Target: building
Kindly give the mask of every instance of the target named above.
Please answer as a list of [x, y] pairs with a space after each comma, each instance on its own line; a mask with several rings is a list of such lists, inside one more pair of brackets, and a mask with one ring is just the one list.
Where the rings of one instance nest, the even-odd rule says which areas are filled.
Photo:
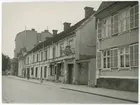
[[[25, 59], [25, 65], [20, 67], [25, 71], [23, 72], [22, 73], [20, 68], [19, 71], [22, 76], [25, 74], [25, 77], [38, 79], [43, 78], [43, 79], [57, 82], [61, 82], [71, 84], [83, 84], [92, 86], [95, 85], [96, 66], [95, 59], [96, 49], [95, 45], [96, 43], [95, 18], [93, 14], [96, 12], [90, 7], [85, 7], [85, 18], [78, 22], [72, 26], [70, 26], [71, 24], [72, 23], [64, 22], [64, 30], [58, 34], [57, 35], [57, 30], [53, 30], [53, 37], [48, 38], [47, 37], [45, 41], [40, 43], [31, 50], [24, 56], [23, 57], [24, 59], [20, 58], [23, 63]], [[83, 74], [85, 71], [85, 75]], [[82, 67], [82, 72], [81, 70]], [[78, 74], [81, 73], [80, 75]], [[93, 74], [94, 76], [91, 75]]]
[[139, 29], [138, 31], [139, 25], [139, 5], [137, 1], [124, 1], [118, 2], [116, 1], [106, 2], [104, 0], [95, 14], [95, 15], [97, 19], [97, 57], [96, 61], [97, 63], [97, 85], [100, 87], [110, 88], [114, 89], [125, 90], [134, 91], [138, 91], [138, 42]]
[[14, 57], [18, 57], [21, 52], [21, 49], [25, 49], [23, 50], [28, 51], [30, 50], [36, 45], [40, 42], [38, 41], [44, 41], [46, 37], [52, 37], [52, 35], [48, 30], [44, 30], [44, 31], [40, 33], [36, 33], [38, 32], [34, 30], [36, 29], [32, 29], [30, 30], [25, 30], [21, 32], [18, 33], [15, 39], [15, 44]]

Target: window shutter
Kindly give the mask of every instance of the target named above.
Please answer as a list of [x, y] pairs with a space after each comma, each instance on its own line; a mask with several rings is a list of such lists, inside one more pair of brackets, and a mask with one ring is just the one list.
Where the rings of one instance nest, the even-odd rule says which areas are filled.
[[114, 58], [113, 55], [113, 50], [111, 50], [111, 68], [115, 67], [112, 65], [114, 65], [113, 58]]
[[135, 45], [134, 48], [134, 54], [135, 66], [138, 66], [138, 45]]
[[134, 62], [133, 59], [134, 59], [133, 56], [133, 46], [130, 46], [130, 66], [134, 66], [133, 63]]
[[118, 66], [118, 49], [115, 49], [114, 52], [114, 67], [117, 68]]

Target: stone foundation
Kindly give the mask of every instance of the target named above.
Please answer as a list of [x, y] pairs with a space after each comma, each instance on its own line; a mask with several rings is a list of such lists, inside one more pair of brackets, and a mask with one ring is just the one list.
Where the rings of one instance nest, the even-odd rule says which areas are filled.
[[122, 90], [127, 91], [138, 92], [138, 79], [124, 79], [110, 78], [101, 78], [97, 79], [97, 85], [98, 87], [102, 87], [111, 89]]

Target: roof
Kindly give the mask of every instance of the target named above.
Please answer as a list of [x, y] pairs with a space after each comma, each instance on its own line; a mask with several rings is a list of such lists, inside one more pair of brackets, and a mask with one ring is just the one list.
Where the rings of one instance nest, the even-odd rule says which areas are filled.
[[53, 37], [48, 38], [44, 41], [40, 43], [32, 49], [26, 54], [28, 54], [32, 52], [34, 52], [42, 48], [43, 48], [43, 45], [45, 47], [52, 44], [53, 43], [55, 43], [59, 41], [60, 40], [61, 40], [66, 37], [73, 35], [78, 27], [80, 27], [82, 23], [86, 21], [88, 18], [85, 18], [83, 19], [72, 26], [67, 30], [65, 31], [60, 32], [60, 33]]
[[125, 3], [123, 4], [130, 3], [138, 3], [138, 1], [103, 1], [98, 9], [95, 13], [95, 15], [96, 15], [102, 11], [115, 4], [121, 5], [118, 3]]
[[103, 1], [98, 9], [95, 13], [95, 15], [107, 8], [117, 2], [115, 1]]

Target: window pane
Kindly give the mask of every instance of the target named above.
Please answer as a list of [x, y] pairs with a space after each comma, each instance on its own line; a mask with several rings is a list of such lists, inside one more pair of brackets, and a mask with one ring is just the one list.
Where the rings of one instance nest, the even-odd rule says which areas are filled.
[[111, 67], [115, 67], [113, 66], [114, 62], [113, 59], [114, 59], [113, 55], [114, 57], [113, 52], [113, 50], [111, 50]]
[[106, 56], [106, 51], [104, 51], [103, 55]]
[[106, 68], [106, 59], [105, 57], [103, 63], [104, 61], [104, 68]]
[[110, 68], [110, 57], [108, 57], [107, 60], [107, 68]]
[[114, 67], [117, 67], [118, 65], [118, 50], [116, 50], [118, 49], [114, 50]]
[[135, 66], [138, 66], [138, 45], [135, 45], [134, 47], [134, 51], [135, 59], [134, 57], [135, 61]]
[[130, 46], [130, 65], [133, 66], [133, 46]]
[[129, 55], [125, 55], [125, 61], [126, 59], [125, 63], [126, 61], [126, 65], [124, 66], [129, 67]]
[[124, 56], [122, 54], [120, 57], [120, 64], [121, 62], [120, 66], [123, 67], [124, 67]]
[[109, 56], [110, 55], [110, 51], [107, 51], [107, 55]]

